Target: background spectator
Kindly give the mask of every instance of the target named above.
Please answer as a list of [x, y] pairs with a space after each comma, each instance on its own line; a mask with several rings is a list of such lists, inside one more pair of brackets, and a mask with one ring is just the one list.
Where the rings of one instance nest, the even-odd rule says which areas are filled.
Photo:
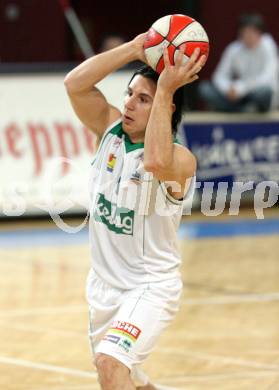
[[213, 110], [231, 112], [262, 112], [267, 111], [274, 106], [277, 98], [278, 90], [278, 71], [279, 67], [277, 46], [271, 35], [264, 32], [265, 30], [263, 18], [258, 14], [244, 14], [240, 16], [238, 30], [238, 39], [227, 46], [215, 71], [213, 74], [212, 81], [205, 81], [200, 83], [198, 91], [200, 97], [205, 102], [209, 109]]
[[126, 40], [124, 37], [118, 34], [111, 34], [104, 37], [104, 38], [101, 43], [99, 52], [103, 52], [109, 50], [110, 50], [124, 43]]

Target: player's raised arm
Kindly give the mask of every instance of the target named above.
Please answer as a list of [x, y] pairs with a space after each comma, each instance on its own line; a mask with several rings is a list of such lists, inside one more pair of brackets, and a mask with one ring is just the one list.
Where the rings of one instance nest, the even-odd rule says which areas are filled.
[[171, 125], [171, 120], [175, 107], [173, 103], [173, 96], [176, 90], [185, 85], [194, 81], [198, 78], [198, 74], [206, 61], [206, 57], [202, 56], [198, 59], [200, 52], [200, 48], [196, 48], [188, 62], [184, 64], [182, 60], [185, 47], [181, 45], [177, 59], [174, 65], [171, 65], [167, 49], [164, 49], [164, 61], [165, 67], [158, 80], [156, 92], [145, 135], [145, 147], [144, 162], [146, 170], [152, 172], [160, 181], [175, 181], [183, 186], [185, 183], [186, 179], [194, 175], [196, 168], [196, 160], [192, 153], [186, 148], [173, 145], [173, 137]]
[[107, 127], [121, 116], [120, 111], [115, 107], [109, 104], [105, 97], [97, 87], [96, 89], [96, 84], [108, 75], [126, 64], [135, 60], [145, 60], [142, 48], [145, 34], [141, 34], [132, 41], [125, 43], [118, 47], [100, 54], [94, 56], [86, 60], [67, 74], [64, 82], [73, 107], [77, 115], [82, 122], [97, 135], [101, 137]]

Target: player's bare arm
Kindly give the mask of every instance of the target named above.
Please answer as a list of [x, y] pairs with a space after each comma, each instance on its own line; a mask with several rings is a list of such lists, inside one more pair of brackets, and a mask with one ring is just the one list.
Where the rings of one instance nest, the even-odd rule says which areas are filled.
[[171, 124], [172, 115], [175, 108], [173, 104], [173, 96], [176, 90], [182, 86], [198, 79], [197, 73], [201, 70], [206, 60], [205, 56], [201, 56], [198, 60], [199, 54], [199, 49], [196, 49], [188, 62], [184, 65], [182, 62], [184, 48], [182, 45], [175, 64], [171, 66], [167, 50], [164, 51], [164, 57], [165, 67], [159, 78], [152, 108], [145, 135], [145, 150], [144, 159], [145, 169], [153, 173], [156, 178], [162, 181], [170, 181], [177, 182], [181, 187], [181, 192], [175, 193], [175, 197], [179, 198], [183, 195], [186, 179], [194, 175], [196, 168], [196, 160], [193, 154], [185, 147], [173, 143], [173, 138]]
[[109, 104], [103, 94], [96, 86], [97, 83], [113, 72], [130, 62], [138, 59], [145, 61], [144, 54], [142, 50], [143, 43], [146, 33], [138, 35], [135, 39], [109, 51], [99, 54], [88, 59], [67, 74], [64, 82], [74, 110], [81, 121], [100, 138], [107, 127], [116, 120], [121, 117], [120, 111], [115, 107]]

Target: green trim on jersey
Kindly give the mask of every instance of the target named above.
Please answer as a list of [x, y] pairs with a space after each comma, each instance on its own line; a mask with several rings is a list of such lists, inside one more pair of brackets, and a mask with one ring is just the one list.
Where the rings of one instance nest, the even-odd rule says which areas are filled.
[[109, 134], [118, 135], [120, 137], [122, 136], [124, 132], [123, 131], [122, 126], [122, 122], [120, 122], [108, 132], [107, 135]]
[[91, 165], [93, 165], [103, 145], [105, 140], [109, 134], [115, 135], [119, 135], [120, 137], [123, 133], [122, 128], [122, 122], [120, 122], [117, 124], [109, 131], [103, 136], [100, 143], [98, 147], [94, 158], [92, 162], [91, 161]]
[[128, 153], [135, 150], [139, 149], [144, 148], [144, 143], [134, 143], [130, 140], [129, 135], [123, 132], [125, 135], [125, 147], [126, 153]]
[[144, 143], [133, 143], [130, 138], [128, 134], [123, 131], [122, 122], [121, 122], [118, 124], [107, 133], [110, 134], [117, 135], [120, 139], [124, 134], [125, 148], [126, 153], [136, 150], [140, 148], [144, 148]]
[[[124, 134], [125, 149], [126, 153], [128, 153], [134, 151], [138, 149], [143, 149], [144, 147], [144, 143], [133, 143], [130, 138], [128, 134], [123, 131], [122, 122], [122, 121], [117, 124], [109, 131], [107, 133], [102, 139], [97, 151], [96, 155], [94, 159], [91, 164], [92, 166], [95, 161], [98, 153], [101, 149], [105, 139], [106, 139], [109, 134], [118, 136], [120, 139]], [[173, 137], [173, 143], [174, 143], [181, 145], [183, 144], [175, 137]]]
[[173, 139], [173, 143], [175, 143], [183, 146], [183, 145], [175, 136]]

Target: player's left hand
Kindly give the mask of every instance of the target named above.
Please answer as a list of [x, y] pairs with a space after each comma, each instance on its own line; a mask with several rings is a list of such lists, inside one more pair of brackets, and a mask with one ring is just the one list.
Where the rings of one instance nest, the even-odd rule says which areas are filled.
[[236, 90], [234, 90], [236, 89], [232, 87], [228, 90], [227, 95], [228, 100], [231, 100], [229, 101], [234, 102], [239, 98]]
[[136, 53], [137, 59], [138, 59], [147, 64], [147, 61], [144, 50], [144, 43], [146, 38], [147, 32], [146, 32], [136, 36], [132, 41], [133, 46]]
[[199, 78], [198, 74], [204, 65], [206, 61], [206, 56], [202, 55], [199, 59], [200, 52], [200, 48], [196, 48], [191, 56], [187, 62], [183, 64], [183, 55], [185, 51], [185, 45], [181, 45], [179, 51], [177, 58], [173, 66], [170, 62], [169, 55], [167, 48], [164, 48], [164, 54], [163, 52], [165, 66], [158, 79], [158, 83], [161, 87], [166, 88], [169, 92], [174, 93], [176, 90], [184, 85], [191, 83]]

